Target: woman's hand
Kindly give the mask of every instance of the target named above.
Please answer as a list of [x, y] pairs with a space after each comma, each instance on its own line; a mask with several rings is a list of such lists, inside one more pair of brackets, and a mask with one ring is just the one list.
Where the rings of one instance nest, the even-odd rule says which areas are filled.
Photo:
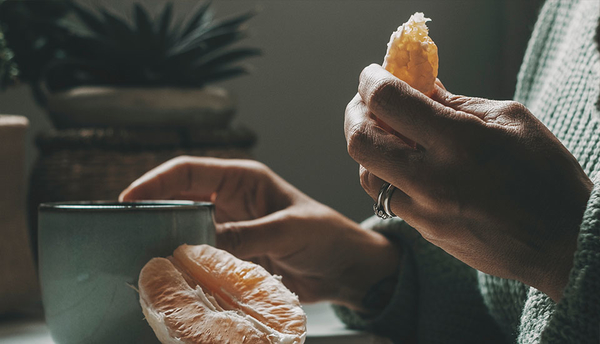
[[361, 185], [375, 199], [384, 179], [397, 188], [391, 197], [391, 210], [421, 233], [423, 237], [474, 268], [493, 275], [518, 280], [537, 288], [556, 300], [560, 299], [570, 271], [580, 223], [593, 185], [576, 160], [557, 138], [521, 104], [508, 101], [497, 101], [453, 95], [446, 91], [439, 81], [431, 100], [377, 65], [371, 65], [361, 73], [358, 95], [346, 106], [345, 131], [349, 153], [361, 166]]
[[251, 259], [259, 263], [272, 273], [283, 276], [283, 282], [305, 302], [327, 300], [359, 310], [364, 296], [371, 286], [384, 278], [397, 272], [399, 256], [396, 248], [382, 235], [362, 229], [359, 225], [305, 195], [260, 163], [248, 160], [229, 160], [209, 158], [179, 157], [165, 163], [149, 172], [133, 183], [120, 196], [121, 201], [149, 199], [185, 199], [214, 202], [217, 234], [217, 246], [227, 250], [242, 259]]

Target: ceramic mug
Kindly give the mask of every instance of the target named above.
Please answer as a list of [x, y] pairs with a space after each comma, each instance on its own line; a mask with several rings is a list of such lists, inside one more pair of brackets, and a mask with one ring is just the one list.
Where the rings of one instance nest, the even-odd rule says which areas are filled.
[[151, 258], [169, 256], [180, 244], [215, 244], [215, 231], [212, 204], [186, 201], [151, 201], [124, 203], [91, 202], [47, 203], [40, 205], [38, 223], [39, 273], [46, 321], [54, 340], [57, 344], [92, 343], [158, 343], [152, 330], [145, 320], [139, 302], [137, 283], [140, 270]]

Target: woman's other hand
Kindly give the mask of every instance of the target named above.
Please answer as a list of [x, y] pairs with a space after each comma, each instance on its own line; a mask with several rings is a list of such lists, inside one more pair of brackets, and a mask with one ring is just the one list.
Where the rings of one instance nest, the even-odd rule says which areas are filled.
[[396, 247], [380, 234], [362, 229], [359, 225], [331, 209], [310, 198], [285, 181], [264, 165], [254, 161], [191, 157], [178, 157], [148, 172], [130, 185], [120, 196], [121, 201], [149, 199], [183, 199], [214, 202], [217, 234], [217, 246], [227, 250], [242, 259], [250, 259], [262, 265], [272, 273], [283, 276], [283, 283], [299, 295], [301, 301], [308, 302], [327, 300], [361, 311], [363, 297], [371, 286], [384, 278], [397, 272], [399, 255]]
[[391, 210], [421, 233], [423, 237], [474, 268], [493, 275], [518, 280], [537, 288], [556, 300], [560, 299], [570, 271], [580, 223], [593, 185], [576, 160], [554, 135], [521, 104], [510, 101], [496, 101], [454, 95], [445, 90], [439, 81], [431, 99], [418, 92], [376, 64], [363, 69], [360, 79], [358, 93], [346, 108], [345, 131], [349, 153], [360, 165], [361, 185], [375, 199], [384, 179], [396, 187], [391, 199]]

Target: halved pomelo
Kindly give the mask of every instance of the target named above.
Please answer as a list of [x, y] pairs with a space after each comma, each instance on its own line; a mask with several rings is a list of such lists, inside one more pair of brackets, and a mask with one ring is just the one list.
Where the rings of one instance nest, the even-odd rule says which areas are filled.
[[174, 343], [215, 344], [219, 343], [296, 344], [304, 343], [306, 335], [306, 316], [300, 305], [298, 298], [282, 284], [280, 278], [272, 275], [259, 265], [238, 259], [227, 252], [207, 245], [192, 246], [183, 245], [176, 249], [172, 257], [164, 258], [154, 258], [145, 265], [140, 274], [139, 281], [140, 302], [145, 316], [161, 343]]

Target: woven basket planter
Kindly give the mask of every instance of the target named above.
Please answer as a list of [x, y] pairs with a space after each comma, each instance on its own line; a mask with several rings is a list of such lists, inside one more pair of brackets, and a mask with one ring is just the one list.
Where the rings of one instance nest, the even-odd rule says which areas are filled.
[[32, 172], [29, 195], [29, 213], [33, 245], [37, 248], [37, 208], [40, 203], [47, 202], [91, 200], [116, 200], [121, 191], [133, 181], [149, 170], [172, 158], [182, 155], [203, 156], [226, 158], [252, 158], [251, 149], [257, 141], [254, 133], [244, 128], [224, 129], [219, 130], [147, 129], [125, 129], [96, 128], [92, 129], [73, 129], [57, 131], [40, 135], [36, 141], [40, 154]]

